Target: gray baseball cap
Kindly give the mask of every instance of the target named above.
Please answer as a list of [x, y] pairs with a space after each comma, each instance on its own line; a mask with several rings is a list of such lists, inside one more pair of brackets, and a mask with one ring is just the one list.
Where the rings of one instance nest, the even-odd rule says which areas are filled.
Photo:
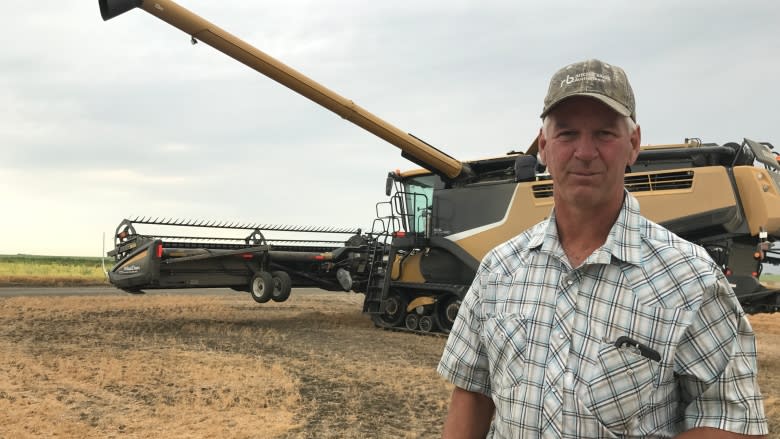
[[619, 67], [595, 59], [591, 59], [563, 67], [555, 73], [551, 79], [548, 91], [544, 101], [544, 109], [540, 117], [544, 118], [557, 104], [573, 96], [588, 96], [599, 100], [623, 116], [629, 116], [636, 122], [636, 114], [634, 94], [625, 72]]

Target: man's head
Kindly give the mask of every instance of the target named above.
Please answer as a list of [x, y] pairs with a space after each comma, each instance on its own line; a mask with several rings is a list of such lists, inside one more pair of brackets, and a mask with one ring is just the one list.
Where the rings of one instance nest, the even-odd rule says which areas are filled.
[[633, 93], [623, 70], [595, 60], [568, 65], [557, 72], [552, 78], [543, 113], [543, 125], [539, 137], [539, 158], [547, 167], [555, 183], [554, 193], [556, 205], [560, 203], [566, 208], [575, 208], [591, 210], [617, 210], [622, 203], [625, 168], [633, 164], [638, 154], [641, 137], [640, 127], [635, 124], [635, 106]]
[[588, 96], [599, 100], [623, 116], [627, 116], [636, 122], [636, 114], [634, 94], [625, 72], [619, 67], [611, 65], [595, 59], [588, 60], [568, 65], [558, 70], [551, 79], [546, 97], [544, 101], [544, 109], [540, 117], [544, 118], [555, 106], [569, 98], [576, 96]]

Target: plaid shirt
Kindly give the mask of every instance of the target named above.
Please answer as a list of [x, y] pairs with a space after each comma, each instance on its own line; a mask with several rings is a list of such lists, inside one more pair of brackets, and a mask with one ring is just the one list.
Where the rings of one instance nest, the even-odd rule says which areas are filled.
[[[703, 250], [640, 216], [638, 202], [628, 192], [622, 209], [603, 246], [592, 253], [579, 267], [571, 268], [558, 239], [554, 215], [490, 252], [484, 259], [461, 306], [437, 371], [455, 386], [490, 396], [497, 407], [488, 437], [513, 438], [552, 437], [560, 438], [671, 437], [692, 427], [713, 427], [744, 434], [766, 434], [768, 429], [756, 376], [756, 351], [753, 330], [722, 272]], [[626, 336], [643, 348], [615, 345], [620, 336]]]

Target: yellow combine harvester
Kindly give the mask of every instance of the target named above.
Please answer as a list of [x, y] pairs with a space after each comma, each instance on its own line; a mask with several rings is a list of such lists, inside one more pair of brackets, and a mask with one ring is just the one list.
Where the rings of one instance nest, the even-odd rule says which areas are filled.
[[[257, 226], [245, 243], [219, 249], [187, 242], [188, 251], [176, 251], [177, 245], [162, 238], [132, 234], [132, 221], [117, 229], [116, 248], [111, 254], [118, 260], [110, 278], [115, 285], [132, 290], [178, 286], [226, 286], [249, 290], [256, 298], [282, 286], [311, 284], [365, 293], [364, 309], [379, 326], [426, 332], [448, 332], [481, 258], [495, 246], [516, 235], [548, 215], [552, 207], [553, 184], [536, 159], [534, 146], [526, 153], [511, 153], [499, 157], [462, 162], [419, 140], [170, 0], [99, 0], [104, 21], [138, 7], [190, 35], [193, 43], [200, 41], [211, 46], [400, 148], [403, 156], [425, 169], [388, 174], [386, 214], [376, 219], [371, 233], [358, 233], [342, 246], [320, 249], [319, 255], [302, 247], [276, 249], [264, 241], [249, 238], [263, 235]], [[780, 266], [780, 251], [771, 245], [780, 235], [780, 164], [771, 144], [746, 139], [738, 143], [716, 144], [688, 138], [683, 144], [646, 146], [626, 176], [626, 187], [636, 196], [645, 215], [683, 237], [704, 246], [729, 279], [747, 312], [772, 312], [777, 310], [780, 291], [776, 284], [763, 284], [758, 280], [765, 265]], [[225, 267], [228, 260], [235, 262], [229, 277], [214, 276], [215, 266]], [[189, 224], [166, 220], [163, 224], [185, 226]], [[180, 270], [198, 262], [191, 270]]]

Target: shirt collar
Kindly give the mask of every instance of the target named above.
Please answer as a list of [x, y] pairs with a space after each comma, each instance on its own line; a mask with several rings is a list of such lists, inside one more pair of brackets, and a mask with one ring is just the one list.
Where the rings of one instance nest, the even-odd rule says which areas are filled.
[[[633, 195], [625, 191], [624, 201], [617, 219], [613, 225], [604, 244], [589, 257], [586, 262], [607, 264], [611, 262], [611, 257], [635, 265], [641, 265], [642, 261], [641, 252], [641, 245], [642, 241], [641, 228], [642, 217], [640, 215], [639, 203]], [[555, 209], [553, 208], [550, 216], [539, 225], [535, 230], [529, 241], [529, 247], [537, 249], [544, 253], [560, 256], [564, 253], [559, 241], [555, 219]]]

